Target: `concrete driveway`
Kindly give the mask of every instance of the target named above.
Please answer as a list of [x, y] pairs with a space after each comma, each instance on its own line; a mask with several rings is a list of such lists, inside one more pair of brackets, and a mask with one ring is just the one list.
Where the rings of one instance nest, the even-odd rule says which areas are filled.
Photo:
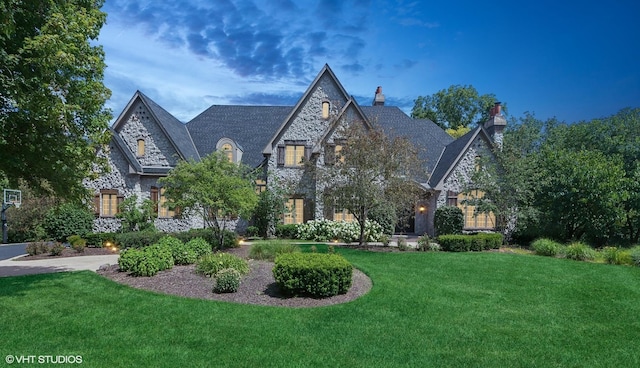
[[115, 254], [113, 255], [81, 256], [34, 260], [30, 261], [14, 261], [17, 257], [10, 259], [0, 261], [0, 277], [24, 275], [67, 271], [88, 270], [95, 271], [103, 265], [110, 264], [108, 265], [117, 264], [119, 255]]

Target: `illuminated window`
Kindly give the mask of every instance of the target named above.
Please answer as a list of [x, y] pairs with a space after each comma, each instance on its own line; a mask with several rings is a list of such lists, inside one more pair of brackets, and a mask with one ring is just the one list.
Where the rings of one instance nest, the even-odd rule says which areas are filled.
[[266, 181], [262, 179], [258, 179], [255, 181], [256, 185], [256, 194], [259, 194], [265, 191], [266, 191]]
[[303, 160], [305, 156], [305, 145], [287, 145], [285, 148], [285, 159], [284, 166], [303, 166]]
[[474, 190], [466, 194], [460, 193], [458, 196], [458, 207], [462, 210], [464, 217], [464, 229], [495, 229], [495, 216], [492, 212], [488, 214], [484, 213], [475, 213], [475, 206], [462, 203], [466, 199], [472, 199], [481, 198], [485, 195], [482, 191]]
[[298, 224], [303, 223], [304, 207], [304, 203], [303, 199], [299, 198], [292, 198], [287, 201], [286, 206], [287, 210], [284, 215], [284, 224]]
[[222, 145], [221, 150], [226, 156], [230, 162], [233, 162], [233, 148], [231, 144], [227, 143], [226, 143]]
[[103, 190], [100, 194], [100, 216], [105, 217], [114, 217], [118, 212], [118, 205], [120, 201], [116, 190]]
[[334, 212], [334, 221], [341, 221], [350, 222], [348, 223], [355, 221], [355, 216], [346, 209], [336, 209]]
[[324, 101], [323, 103], [322, 101], [322, 118], [326, 119], [329, 118], [330, 108], [330, 104], [328, 101]]
[[169, 209], [167, 205], [167, 200], [165, 194], [165, 188], [160, 188], [160, 193], [158, 207], [158, 217], [161, 218], [173, 218], [175, 215], [175, 211]]
[[142, 139], [138, 139], [137, 142], [137, 156], [140, 157], [144, 156], [145, 152], [145, 141]]

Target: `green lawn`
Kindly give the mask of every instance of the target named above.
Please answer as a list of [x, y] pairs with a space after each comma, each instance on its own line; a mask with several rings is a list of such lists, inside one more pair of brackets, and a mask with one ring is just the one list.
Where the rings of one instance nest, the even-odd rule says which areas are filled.
[[640, 367], [640, 268], [588, 263], [534, 256], [496, 253], [377, 253], [338, 249], [351, 261], [373, 279], [374, 286], [370, 293], [352, 303], [311, 309], [287, 309], [186, 299], [137, 290], [117, 284], [90, 272], [49, 274], [0, 279], [0, 355], [82, 355], [84, 367], [200, 367], [223, 366], [266, 367], [394, 367]]

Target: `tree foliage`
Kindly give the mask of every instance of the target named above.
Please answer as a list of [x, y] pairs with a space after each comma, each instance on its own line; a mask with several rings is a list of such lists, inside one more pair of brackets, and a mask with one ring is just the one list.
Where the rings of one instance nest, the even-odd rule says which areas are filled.
[[112, 114], [103, 107], [111, 92], [103, 85], [104, 55], [102, 48], [90, 42], [96, 40], [107, 16], [100, 10], [103, 0], [56, 0], [34, 1], [7, 0], [0, 3], [0, 155], [3, 159], [2, 170], [15, 188], [19, 179], [24, 179], [30, 187], [44, 191], [47, 187], [60, 196], [75, 200], [87, 193], [81, 181], [90, 174], [96, 161], [96, 149], [109, 141], [108, 122]]
[[135, 195], [127, 198], [119, 205], [119, 211], [116, 217], [122, 220], [121, 232], [127, 232], [138, 231], [155, 230], [154, 221], [156, 215], [154, 209], [155, 204], [149, 199], [145, 199], [138, 203], [138, 197]]
[[447, 89], [441, 90], [432, 95], [426, 96], [420, 96], [415, 100], [411, 115], [414, 118], [425, 119], [429, 119], [444, 129], [448, 129], [457, 130], [461, 127], [468, 127], [477, 122], [482, 122], [488, 120], [490, 110], [494, 105], [497, 100], [494, 94], [488, 94], [480, 95], [473, 86], [452, 85]]
[[179, 208], [182, 213], [199, 216], [204, 219], [206, 226], [217, 228], [219, 236], [219, 247], [223, 247], [226, 226], [229, 221], [238, 217], [249, 219], [258, 201], [254, 182], [247, 168], [229, 161], [225, 155], [219, 152], [215, 152], [197, 161], [180, 161], [167, 177], [158, 179], [165, 189], [165, 194], [169, 208]]
[[346, 209], [353, 214], [360, 226], [359, 243], [363, 243], [365, 239], [364, 234], [365, 224], [371, 212], [378, 208], [392, 204], [396, 206], [396, 210], [413, 206], [418, 196], [418, 188], [414, 181], [419, 174], [421, 167], [417, 154], [417, 150], [409, 140], [404, 137], [387, 137], [380, 127], [375, 126], [369, 129], [359, 122], [354, 122], [340, 130], [339, 135], [345, 138], [345, 142], [333, 165], [325, 167], [318, 179], [324, 188], [323, 201], [326, 208]]

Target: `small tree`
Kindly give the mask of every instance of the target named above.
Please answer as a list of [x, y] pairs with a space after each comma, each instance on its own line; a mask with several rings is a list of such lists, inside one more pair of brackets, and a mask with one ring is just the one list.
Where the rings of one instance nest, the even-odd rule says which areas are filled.
[[259, 231], [260, 235], [268, 238], [276, 236], [275, 235], [276, 224], [281, 220], [283, 214], [287, 211], [286, 202], [286, 197], [282, 188], [276, 185], [272, 185], [260, 194], [255, 211], [254, 222]]
[[123, 232], [132, 231], [136, 231], [155, 230], [154, 219], [156, 217], [154, 209], [154, 203], [148, 199], [143, 200], [139, 205], [137, 196], [133, 195], [122, 202], [119, 206], [119, 213], [115, 216], [121, 219], [122, 223], [121, 229]]
[[229, 161], [226, 155], [219, 152], [215, 152], [197, 161], [180, 161], [167, 177], [158, 180], [165, 187], [165, 194], [169, 208], [180, 208], [182, 212], [188, 215], [197, 215], [204, 219], [205, 225], [217, 229], [219, 247], [223, 247], [226, 227], [231, 220], [238, 217], [249, 218], [258, 201], [254, 186], [254, 181], [247, 167]]
[[380, 207], [390, 203], [395, 205], [396, 209], [413, 206], [417, 198], [418, 188], [414, 181], [421, 167], [417, 154], [417, 150], [409, 140], [404, 137], [388, 138], [379, 126], [369, 127], [358, 122], [354, 122], [337, 131], [339, 136], [344, 137], [345, 141], [340, 152], [336, 154], [335, 163], [324, 168], [319, 175], [319, 180], [324, 188], [323, 202], [325, 206], [348, 210], [360, 224], [359, 244], [364, 244], [365, 223], [371, 212]]

